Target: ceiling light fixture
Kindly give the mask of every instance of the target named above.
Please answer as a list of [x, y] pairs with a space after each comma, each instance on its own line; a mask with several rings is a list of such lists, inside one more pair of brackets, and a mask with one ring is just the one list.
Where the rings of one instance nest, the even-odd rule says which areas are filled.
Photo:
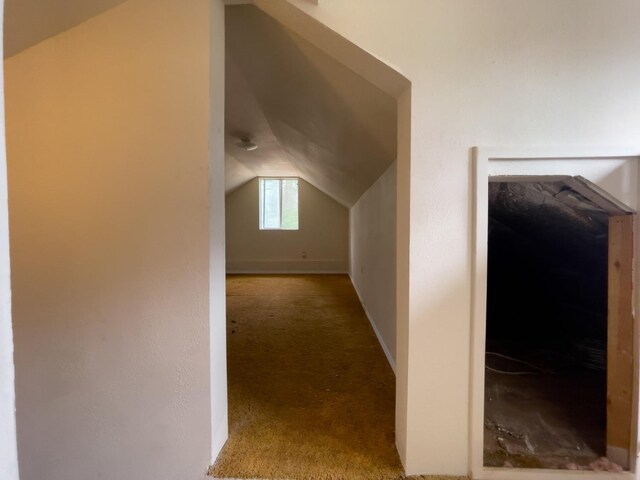
[[248, 138], [244, 137], [246, 138], [241, 138], [237, 145], [238, 146], [247, 152], [256, 150], [259, 146], [253, 142]]

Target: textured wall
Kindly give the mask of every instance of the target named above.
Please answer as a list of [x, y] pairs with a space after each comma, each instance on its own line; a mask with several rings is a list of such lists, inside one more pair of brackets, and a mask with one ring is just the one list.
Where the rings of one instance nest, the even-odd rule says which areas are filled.
[[[397, 316], [408, 328], [405, 359], [398, 355], [398, 385], [407, 371], [407, 397], [398, 403], [408, 410], [398, 429], [399, 442], [407, 445], [403, 457], [409, 473], [468, 474], [469, 416], [469, 365], [473, 189], [470, 148], [474, 146], [527, 146], [622, 145], [637, 144], [640, 137], [640, 32], [636, 21], [640, 16], [640, 3], [635, 0], [622, 0], [612, 3], [599, 0], [485, 0], [404, 0], [395, 3], [384, 0], [322, 1], [318, 7], [305, 0], [291, 0], [296, 5], [360, 47], [397, 68], [411, 81], [410, 235], [408, 317]], [[403, 173], [402, 156], [398, 156], [398, 171]]]
[[397, 170], [395, 162], [365, 193], [350, 210], [350, 276], [388, 358], [395, 371], [396, 341], [396, 189]]
[[[299, 230], [278, 231], [270, 230], [259, 230], [259, 182], [256, 178], [227, 196], [226, 203], [226, 232], [227, 266], [230, 272], [347, 272], [349, 253], [349, 211], [343, 206], [302, 179], [299, 180]], [[302, 258], [305, 251], [307, 258]]]
[[132, 0], [11, 58], [5, 62], [12, 273], [19, 456], [22, 480], [151, 479], [202, 479], [211, 457], [208, 300], [209, 25], [209, 1]]

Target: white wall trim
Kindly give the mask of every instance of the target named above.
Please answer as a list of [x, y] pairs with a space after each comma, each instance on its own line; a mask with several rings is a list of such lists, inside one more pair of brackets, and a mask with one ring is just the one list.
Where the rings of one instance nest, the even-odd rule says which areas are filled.
[[209, 371], [210, 385], [211, 463], [212, 465], [228, 439], [228, 391], [226, 337], [226, 309], [225, 228], [225, 172], [224, 127], [225, 123], [224, 110], [216, 107], [225, 103], [225, 73], [224, 69], [225, 57], [225, 10], [224, 1], [217, 0], [210, 3], [210, 51], [210, 73], [209, 178]]
[[[484, 441], [484, 366], [486, 331], [487, 260], [488, 246], [488, 181], [491, 161], [510, 160], [532, 161], [549, 159], [576, 160], [640, 158], [640, 146], [594, 147], [583, 147], [536, 147], [474, 148], [474, 228], [472, 252], [473, 261], [472, 276], [471, 333], [470, 424], [470, 475], [475, 480], [565, 480], [569, 478], [578, 478], [582, 480], [624, 480], [637, 479], [636, 456], [631, 454], [631, 471], [622, 473], [560, 470], [530, 469], [509, 469], [484, 467], [483, 457]], [[634, 418], [632, 422], [632, 452], [636, 451], [638, 435], [637, 428], [637, 408], [634, 408]], [[638, 402], [638, 380], [634, 387], [634, 407]], [[636, 357], [634, 378], [638, 379], [638, 363]], [[636, 295], [636, 311], [639, 311], [638, 296]], [[636, 244], [636, 258], [638, 258], [638, 244]]]
[[481, 474], [473, 473], [471, 477], [474, 480], [569, 480], [573, 479], [578, 480], [636, 480], [635, 474], [629, 472], [617, 473], [606, 472], [584, 471], [558, 470], [532, 469], [517, 469], [491, 468], [485, 467]]
[[[0, 168], [0, 317], [0, 425], [2, 425], [0, 433], [0, 476], [7, 480], [19, 480], [19, 468], [17, 448], [16, 423], [15, 371], [14, 364], [14, 343], [12, 317], [10, 260], [9, 242], [7, 161], [6, 152], [4, 78], [4, 63], [0, 68], [0, 114]], [[4, 0], [0, 6], [0, 34], [4, 27]], [[0, 54], [4, 49], [3, 38], [0, 38]]]
[[362, 299], [362, 297], [353, 279], [349, 273], [349, 277], [360, 302], [365, 313], [377, 338], [384, 353], [395, 375], [396, 373], [396, 364], [385, 342], [372, 317], [369, 313]]

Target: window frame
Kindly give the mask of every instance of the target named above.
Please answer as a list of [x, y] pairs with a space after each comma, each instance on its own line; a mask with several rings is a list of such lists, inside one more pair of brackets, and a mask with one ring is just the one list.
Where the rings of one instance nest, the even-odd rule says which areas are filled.
[[[258, 225], [260, 231], [300, 231], [300, 226], [299, 221], [300, 217], [299, 212], [299, 177], [290, 176], [282, 177], [268, 177], [263, 176], [258, 177], [259, 185], [258, 202], [259, 200]], [[265, 191], [264, 184], [265, 180], [279, 180], [279, 187], [278, 191], [279, 199], [278, 205], [280, 221], [280, 227], [264, 227], [264, 215], [265, 211], [264, 206], [265, 205], [264, 198]], [[283, 205], [282, 201], [283, 195], [283, 180], [295, 180], [298, 188], [296, 199], [297, 228], [283, 228]]]

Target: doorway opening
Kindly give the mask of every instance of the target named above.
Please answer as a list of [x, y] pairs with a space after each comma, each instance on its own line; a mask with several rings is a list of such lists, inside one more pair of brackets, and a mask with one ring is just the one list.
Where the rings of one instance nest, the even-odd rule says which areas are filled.
[[[280, 21], [279, 9], [269, 1], [254, 5], [226, 5], [225, 10], [225, 154], [228, 388], [229, 438], [209, 473], [217, 478], [398, 478], [404, 471], [395, 443], [396, 383], [394, 374], [397, 324], [396, 307], [397, 271], [404, 269], [395, 260], [406, 248], [396, 214], [409, 200], [396, 184], [406, 170], [408, 137], [398, 140], [408, 126], [408, 81], [348, 43], [336, 56], [317, 46], [312, 34], [327, 35], [326, 28], [308, 35]], [[366, 72], [359, 72], [349, 62], [361, 55], [368, 56]], [[383, 72], [371, 80], [372, 71]]]
[[490, 177], [488, 188], [488, 244], [484, 403], [484, 467], [493, 467], [581, 470], [617, 472], [629, 469], [634, 396], [633, 289], [634, 211], [584, 178], [567, 176], [543, 177]]

